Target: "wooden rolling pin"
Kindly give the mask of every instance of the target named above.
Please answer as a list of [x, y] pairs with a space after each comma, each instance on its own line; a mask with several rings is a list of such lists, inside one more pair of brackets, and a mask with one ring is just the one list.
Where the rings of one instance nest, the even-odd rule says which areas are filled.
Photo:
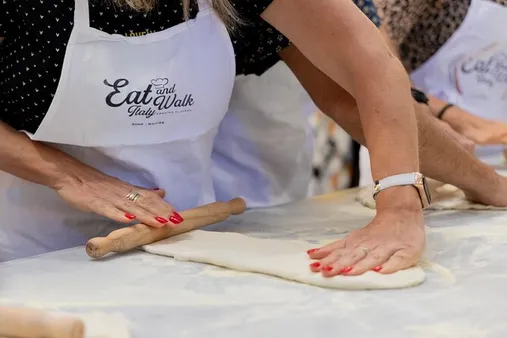
[[89, 240], [86, 246], [86, 252], [92, 258], [98, 259], [111, 252], [119, 253], [128, 251], [143, 245], [145, 245], [200, 228], [226, 220], [231, 215], [235, 215], [243, 213], [246, 208], [246, 204], [244, 200], [240, 198], [236, 198], [228, 202], [216, 202], [184, 211], [180, 213], [184, 221], [175, 228], [166, 226], [162, 228], [156, 228], [141, 224], [119, 229], [112, 232], [106, 237], [99, 237]]
[[43, 310], [18, 307], [12, 307], [0, 306], [0, 337], [15, 338], [84, 338], [85, 332], [85, 327], [83, 322], [79, 319], [68, 316], [52, 315]]

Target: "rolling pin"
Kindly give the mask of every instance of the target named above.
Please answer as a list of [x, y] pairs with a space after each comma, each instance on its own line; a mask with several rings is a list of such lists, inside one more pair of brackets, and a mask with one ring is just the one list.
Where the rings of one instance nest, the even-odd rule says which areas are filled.
[[0, 337], [17, 338], [84, 338], [85, 330], [84, 323], [79, 319], [69, 316], [53, 315], [43, 310], [18, 307], [14, 307], [0, 306]]
[[228, 202], [216, 202], [184, 211], [180, 213], [184, 221], [175, 228], [168, 227], [156, 228], [142, 224], [138, 224], [113, 231], [106, 237], [98, 237], [90, 239], [86, 246], [86, 252], [91, 258], [98, 259], [111, 252], [121, 253], [131, 250], [140, 246], [145, 245], [197, 229], [223, 221], [232, 215], [237, 215], [243, 213], [246, 208], [246, 204], [244, 200], [240, 198], [236, 198]]

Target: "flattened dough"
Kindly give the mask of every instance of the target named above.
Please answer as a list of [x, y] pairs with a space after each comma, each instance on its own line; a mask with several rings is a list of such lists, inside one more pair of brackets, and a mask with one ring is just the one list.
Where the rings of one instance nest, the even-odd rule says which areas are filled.
[[264, 274], [298, 282], [327, 288], [342, 289], [389, 289], [404, 288], [419, 285], [425, 280], [425, 272], [419, 266], [388, 275], [381, 274], [370, 271], [360, 276], [338, 276], [331, 278], [325, 278], [319, 273], [314, 273], [310, 271], [308, 266], [311, 262], [305, 251], [315, 246], [308, 242], [271, 239], [260, 239], [236, 233], [224, 232], [216, 232], [198, 230], [177, 236], [148, 245], [142, 247], [144, 251], [154, 254], [172, 257], [177, 260], [204, 263], [210, 264], [234, 270]]
[[[466, 199], [464, 192], [458, 188], [448, 184], [444, 184], [433, 180], [428, 180], [429, 185], [432, 197], [432, 203], [426, 210], [507, 210], [507, 207], [499, 207], [481, 204], [472, 202]], [[375, 200], [373, 198], [373, 187], [365, 187], [360, 190], [355, 199], [360, 203], [365, 206], [372, 209], [376, 208]]]

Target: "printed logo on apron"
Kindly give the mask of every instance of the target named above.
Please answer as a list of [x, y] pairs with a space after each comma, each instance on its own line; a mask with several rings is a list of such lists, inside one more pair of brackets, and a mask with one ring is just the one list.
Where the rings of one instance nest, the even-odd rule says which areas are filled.
[[163, 117], [173, 114], [183, 114], [191, 112], [195, 102], [193, 94], [189, 92], [178, 92], [176, 83], [170, 83], [169, 79], [165, 78], [160, 78], [152, 79], [143, 90], [132, 90], [129, 88], [130, 80], [121, 78], [113, 81], [104, 80], [104, 85], [111, 90], [105, 98], [105, 103], [110, 107], [117, 108], [127, 116], [132, 119], [130, 123], [134, 126], [147, 126], [165, 124]]
[[[116, 34], [110, 35], [90, 27], [89, 0], [75, 0], [74, 26], [68, 43], [59, 84], [50, 108], [32, 139], [47, 142], [101, 172], [131, 184], [148, 188], [156, 186], [167, 190], [165, 198], [178, 211], [215, 201], [211, 169], [212, 144], [218, 128], [227, 111], [234, 83], [235, 67], [233, 46], [226, 28], [206, 2], [199, 2], [199, 11], [196, 18], [159, 32], [131, 38]], [[112, 231], [118, 225], [106, 218], [76, 210], [49, 188], [0, 172], [0, 205], [9, 212], [0, 213], [0, 257], [17, 258], [84, 244], [89, 238]]]
[[471, 54], [465, 54], [454, 63], [454, 80], [454, 84], [458, 93], [472, 97], [487, 99], [495, 98], [503, 101], [507, 100], [507, 44], [503, 43], [495, 42]]

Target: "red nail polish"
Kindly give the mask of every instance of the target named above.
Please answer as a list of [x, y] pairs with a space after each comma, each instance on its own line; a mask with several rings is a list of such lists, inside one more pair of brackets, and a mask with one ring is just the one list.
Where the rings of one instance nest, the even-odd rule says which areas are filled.
[[311, 249], [307, 250], [307, 254], [310, 255], [313, 253], [317, 252], [319, 249], [313, 248], [315, 249]]
[[179, 220], [180, 223], [183, 222], [184, 219], [183, 219], [179, 213], [175, 212], [173, 212], [172, 216]]
[[160, 190], [160, 188], [155, 188], [152, 190], [156, 191]]
[[351, 270], [352, 272], [353, 267], [348, 266], [350, 267], [345, 267], [340, 270], [341, 275], [342, 274], [346, 274], [350, 272]]
[[382, 270], [383, 267], [382, 266], [378, 266], [373, 268], [372, 267], [372, 271], [378, 272]]
[[167, 221], [165, 218], [157, 216], [156, 218], [155, 216], [155, 221], [156, 219], [159, 223], [164, 224], [168, 223], [168, 219]]
[[176, 224], [176, 225], [181, 223], [182, 222], [182, 218], [181, 220], [177, 218], [174, 216], [170, 216], [169, 219], [172, 223]]
[[128, 213], [126, 213], [125, 216], [126, 218], [132, 220], [136, 218], [136, 216]]
[[329, 272], [333, 270], [333, 267], [331, 266], [327, 266], [323, 268], [323, 270]]
[[321, 262], [315, 262], [309, 265], [313, 268], [319, 268], [321, 264], [319, 263]]

